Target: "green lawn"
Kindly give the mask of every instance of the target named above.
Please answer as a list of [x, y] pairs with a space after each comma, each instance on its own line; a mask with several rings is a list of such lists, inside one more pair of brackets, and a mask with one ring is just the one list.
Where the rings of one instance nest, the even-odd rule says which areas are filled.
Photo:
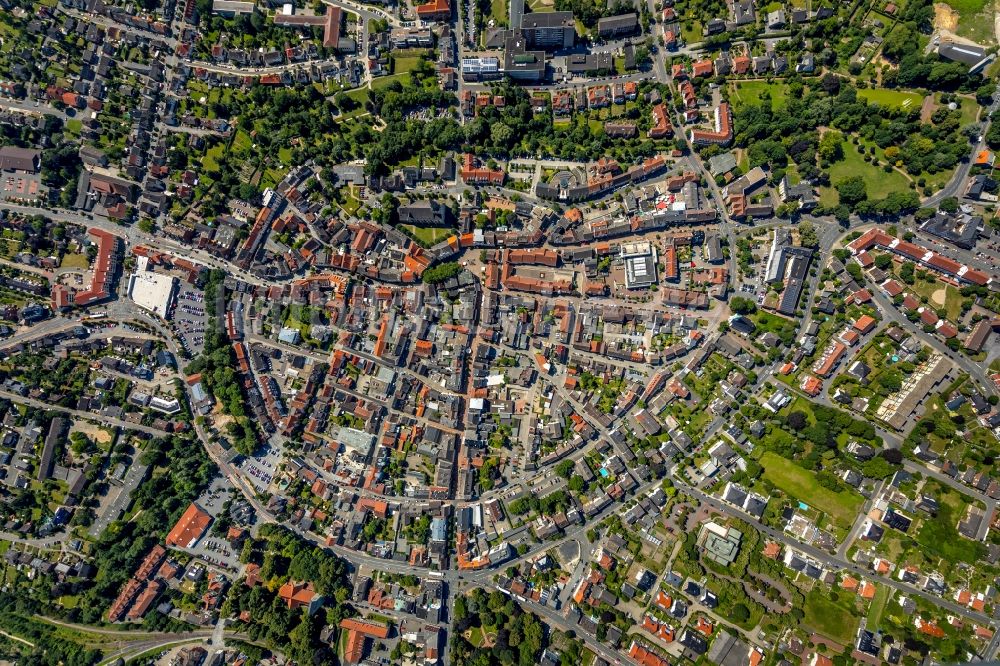
[[946, 4], [954, 10], [962, 14], [974, 14], [982, 11], [985, 6], [989, 4], [990, 0], [950, 0], [943, 4]]
[[698, 20], [688, 20], [681, 23], [681, 38], [686, 44], [690, 44], [700, 42], [703, 40], [703, 25]]
[[957, 523], [965, 517], [968, 504], [962, 495], [952, 491], [939, 496], [939, 511], [937, 515], [923, 520], [915, 539], [922, 546], [923, 554], [930, 559], [939, 558], [951, 563], [962, 562], [974, 564], [985, 557], [986, 546], [982, 543], [963, 538], [957, 533]]
[[509, 21], [509, 17], [507, 0], [491, 0], [491, 5], [490, 18], [492, 18], [497, 26], [501, 25], [506, 26]]
[[335, 100], [340, 95], [344, 95], [354, 103], [352, 108], [346, 112], [341, 108], [342, 113], [338, 118], [338, 122], [342, 122], [369, 113], [366, 108], [366, 105], [369, 100], [370, 92], [367, 87], [358, 88], [343, 90], [338, 88], [333, 90], [331, 94]]
[[231, 146], [231, 151], [244, 150], [248, 150], [252, 148], [253, 144], [252, 138], [250, 136], [245, 130], [238, 130], [233, 139]]
[[[884, 172], [881, 167], [875, 166], [863, 160], [863, 156], [857, 152], [857, 147], [849, 141], [845, 140], [842, 146], [844, 158], [829, 167], [830, 182], [834, 185], [850, 176], [860, 175], [865, 181], [869, 199], [878, 199], [883, 198], [893, 191], [902, 191], [908, 189], [909, 183], [904, 175], [894, 170], [888, 173]], [[825, 205], [836, 205], [839, 200], [835, 187], [820, 187], [820, 200]]]
[[817, 421], [816, 417], [812, 409], [809, 401], [802, 396], [797, 396], [787, 408], [787, 413], [800, 412], [806, 416], [810, 425], [815, 425]]
[[389, 86], [394, 81], [399, 81], [404, 87], [410, 84], [410, 75], [406, 72], [379, 77], [374, 79], [371, 84], [372, 90], [377, 90]]
[[867, 626], [874, 631], [878, 629], [883, 615], [890, 597], [890, 588], [885, 585], [877, 585], [876, 593], [874, 598], [871, 603], [867, 617], [868, 621]]
[[350, 188], [344, 190], [344, 200], [341, 206], [346, 213], [352, 216], [356, 214], [361, 205], [360, 201], [354, 197], [350, 189]]
[[759, 310], [749, 317], [757, 327], [756, 334], [759, 336], [769, 332], [773, 333], [783, 340], [786, 344], [792, 344], [797, 326], [796, 322], [774, 314]]
[[89, 267], [89, 262], [84, 254], [67, 253], [63, 256], [60, 264], [60, 268], [71, 268], [85, 270]]
[[415, 68], [420, 61], [420, 56], [393, 56], [393, 74], [399, 74], [409, 72]]
[[913, 92], [900, 90], [878, 89], [858, 89], [858, 96], [867, 100], [872, 103], [890, 108], [896, 109], [919, 108], [923, 101], [923, 95]]
[[803, 609], [805, 616], [802, 622], [817, 632], [843, 645], [851, 645], [857, 625], [857, 619], [855, 610], [844, 597], [852, 598], [848, 593], [840, 592], [840, 598], [835, 602], [829, 596], [830, 590], [824, 586], [815, 587], [806, 597]]
[[836, 525], [845, 528], [849, 528], [863, 503], [863, 497], [854, 491], [834, 492], [820, 486], [813, 473], [780, 456], [773, 452], [768, 451], [761, 456], [760, 463], [764, 468], [764, 478], [791, 497], [827, 514]]
[[274, 168], [266, 168], [260, 183], [262, 187], [274, 187], [282, 180], [287, 172], [287, 170]]
[[975, 100], [967, 97], [960, 97], [958, 100], [960, 104], [961, 118], [960, 125], [964, 127], [972, 123], [976, 122], [981, 108]]
[[202, 160], [202, 165], [205, 171], [210, 172], [219, 172], [219, 165], [218, 161], [223, 155], [225, 151], [225, 144], [221, 143], [207, 150]]
[[430, 247], [454, 234], [453, 228], [421, 227], [413, 225], [400, 225], [400, 227], [405, 229], [410, 233], [423, 245]]
[[748, 106], [758, 106], [762, 104], [762, 97], [765, 93], [770, 96], [772, 109], [777, 110], [785, 107], [788, 90], [787, 85], [782, 83], [770, 83], [763, 81], [738, 81], [730, 83], [730, 100], [737, 111]]
[[[935, 309], [944, 308], [947, 312], [947, 317], [951, 322], [956, 322], [961, 313], [961, 304], [963, 299], [958, 289], [941, 281], [930, 283], [921, 280], [917, 280], [914, 285], [910, 285], [909, 289], [919, 296], [926, 296], [928, 300], [928, 305]], [[943, 289], [944, 295], [939, 294]]]

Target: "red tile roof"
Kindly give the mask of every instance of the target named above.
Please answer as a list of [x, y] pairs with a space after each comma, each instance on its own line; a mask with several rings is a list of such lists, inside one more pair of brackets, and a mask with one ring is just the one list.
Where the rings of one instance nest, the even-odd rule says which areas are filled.
[[75, 305], [83, 307], [110, 297], [110, 284], [116, 269], [115, 255], [118, 245], [119, 237], [96, 227], [89, 229], [89, 234], [97, 240], [98, 244], [97, 254], [93, 268], [93, 274], [90, 286], [87, 290], [75, 293], [72, 300]]
[[212, 520], [210, 515], [192, 502], [187, 509], [166, 537], [167, 546], [174, 546], [182, 548], [188, 548], [201, 537]]

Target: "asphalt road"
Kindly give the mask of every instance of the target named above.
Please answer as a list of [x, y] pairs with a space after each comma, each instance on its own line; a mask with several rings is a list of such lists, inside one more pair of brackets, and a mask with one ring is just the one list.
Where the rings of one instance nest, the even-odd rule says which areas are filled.
[[53, 410], [63, 412], [84, 420], [95, 422], [101, 425], [112, 425], [127, 430], [133, 430], [146, 433], [155, 436], [166, 436], [170, 434], [165, 431], [157, 428], [135, 424], [119, 419], [109, 417], [95, 413], [55, 406], [50, 403], [22, 396], [6, 390], [0, 389], [0, 396], [15, 402], [28, 405], [43, 410]]
[[39, 103], [0, 97], [0, 109], [2, 109], [35, 115], [46, 115], [58, 117], [64, 120], [71, 119], [67, 114], [48, 105]]

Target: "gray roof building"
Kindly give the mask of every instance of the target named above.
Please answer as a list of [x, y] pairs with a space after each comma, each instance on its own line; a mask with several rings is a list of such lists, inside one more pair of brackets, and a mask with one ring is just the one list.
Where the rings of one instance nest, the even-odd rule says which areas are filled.
[[17, 172], [36, 173], [40, 165], [40, 151], [33, 149], [23, 148], [15, 146], [3, 146], [0, 150], [0, 171], [10, 171]]

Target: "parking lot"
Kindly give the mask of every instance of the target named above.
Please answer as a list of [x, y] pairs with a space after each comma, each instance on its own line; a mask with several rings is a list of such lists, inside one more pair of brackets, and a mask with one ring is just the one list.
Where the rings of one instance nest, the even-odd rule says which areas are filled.
[[241, 470], [256, 489], [263, 491], [267, 489], [280, 462], [280, 453], [271, 446], [266, 446], [261, 449], [260, 455], [245, 458], [241, 466]]
[[34, 200], [39, 198], [43, 190], [40, 175], [34, 174], [19, 174], [4, 174], [0, 180], [0, 199], [5, 200]]
[[182, 346], [192, 355], [200, 354], [204, 345], [204, 339], [207, 322], [204, 304], [204, 294], [188, 284], [181, 284], [177, 296], [172, 315], [173, 326], [180, 337]]
[[[227, 540], [223, 537], [213, 536], [213, 530], [209, 529], [200, 541], [192, 548], [187, 550], [209, 564], [237, 571], [238, 565], [239, 552], [233, 552]], [[223, 507], [233, 487], [224, 476], [217, 476], [210, 485], [195, 502], [215, 519], [223, 511]]]

